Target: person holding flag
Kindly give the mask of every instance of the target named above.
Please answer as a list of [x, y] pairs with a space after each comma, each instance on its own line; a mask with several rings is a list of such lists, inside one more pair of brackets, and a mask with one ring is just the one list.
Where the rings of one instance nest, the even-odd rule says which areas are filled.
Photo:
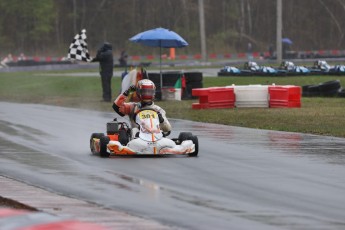
[[96, 57], [92, 59], [92, 62], [99, 62], [100, 73], [102, 85], [103, 93], [103, 101], [108, 102], [110, 102], [112, 99], [111, 84], [111, 80], [113, 76], [113, 67], [114, 65], [113, 60], [112, 45], [107, 42], [106, 41], [98, 51]]
[[110, 102], [112, 98], [111, 87], [111, 81], [113, 74], [113, 69], [114, 65], [113, 60], [112, 45], [106, 41], [99, 49], [95, 58], [91, 58], [89, 54], [87, 43], [86, 29], [82, 29], [80, 33], [76, 34], [73, 40], [70, 45], [68, 52], [67, 58], [69, 59], [86, 62], [100, 62], [99, 66], [101, 78], [103, 94], [103, 101]]

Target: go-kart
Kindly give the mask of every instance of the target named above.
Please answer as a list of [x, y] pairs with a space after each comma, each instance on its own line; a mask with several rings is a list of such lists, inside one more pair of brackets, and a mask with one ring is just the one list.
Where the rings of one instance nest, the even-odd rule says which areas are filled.
[[241, 70], [239, 68], [232, 66], [225, 66], [218, 72], [218, 76], [236, 76], [241, 75]]
[[330, 70], [330, 74], [335, 75], [345, 75], [345, 66], [343, 65], [336, 65]]
[[245, 62], [244, 65], [243, 70], [240, 72], [246, 75], [250, 75], [250, 73], [253, 75], [264, 76], [268, 76], [277, 75], [277, 70], [272, 67], [266, 66], [259, 66], [256, 62], [251, 61]]
[[301, 66], [296, 66], [293, 62], [289, 61], [283, 61], [280, 66], [279, 69], [280, 72], [284, 71], [284, 75], [290, 75], [288, 76], [299, 75], [307, 75], [311, 72], [310, 71], [307, 67]]
[[318, 60], [314, 62], [314, 66], [310, 68], [310, 70], [313, 74], [328, 75], [345, 75], [345, 66], [343, 65], [336, 65], [332, 66], [328, 64], [325, 60]]
[[315, 75], [317, 74], [318, 75], [322, 75], [327, 74], [325, 75], [329, 74], [331, 67], [326, 61], [322, 60], [317, 60], [316, 62], [315, 60], [313, 67], [309, 68], [311, 73]]
[[107, 130], [106, 134], [102, 133], [92, 133], [90, 140], [90, 149], [93, 154], [103, 157], [108, 157], [111, 155], [187, 155], [193, 157], [197, 156], [199, 148], [197, 135], [196, 136], [189, 132], [181, 132], [177, 138], [167, 138], [165, 133], [162, 132], [159, 127], [159, 121], [158, 112], [151, 110], [141, 110], [136, 114], [135, 121], [139, 126], [139, 132], [133, 135], [133, 130], [137, 130], [137, 128], [131, 129], [127, 122], [121, 122], [116, 119], [107, 123]]

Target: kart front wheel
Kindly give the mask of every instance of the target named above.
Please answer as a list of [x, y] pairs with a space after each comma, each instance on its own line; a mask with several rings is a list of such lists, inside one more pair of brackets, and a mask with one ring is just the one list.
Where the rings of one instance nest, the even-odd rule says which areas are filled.
[[111, 155], [110, 154], [108, 151], [107, 146], [110, 140], [111, 139], [107, 136], [102, 136], [100, 139], [100, 156], [106, 158], [107, 158]]
[[191, 139], [195, 146], [195, 151], [193, 153], [189, 153], [188, 156], [192, 157], [196, 157], [198, 154], [199, 149], [198, 138], [197, 136], [192, 135], [189, 139], [190, 141]]
[[92, 133], [91, 137], [90, 138], [90, 149], [93, 154], [96, 154], [97, 152], [94, 147], [94, 138], [99, 139], [103, 136], [105, 135], [102, 133]]
[[181, 132], [179, 135], [178, 139], [180, 140], [180, 144], [181, 143], [186, 140], [190, 140], [190, 138], [194, 135], [190, 132]]
[[195, 147], [195, 151], [193, 153], [189, 153], [188, 156], [194, 157], [198, 155], [199, 146], [198, 141], [198, 137], [194, 135], [190, 132], [181, 132], [179, 135], [178, 139], [180, 143], [181, 143], [186, 140], [190, 140], [194, 143]]

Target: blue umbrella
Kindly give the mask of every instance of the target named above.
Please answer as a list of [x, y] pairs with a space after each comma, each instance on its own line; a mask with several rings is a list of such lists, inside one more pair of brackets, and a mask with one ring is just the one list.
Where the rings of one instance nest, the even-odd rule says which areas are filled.
[[293, 42], [288, 38], [283, 38], [282, 41], [282, 43], [285, 43], [291, 45]]
[[138, 34], [129, 39], [130, 41], [148, 46], [154, 47], [173, 48], [179, 48], [183, 47], [188, 46], [188, 44], [181, 36], [174, 32], [170, 30], [162, 28], [158, 28], [150, 30], [149, 30]]
[[179, 48], [183, 47], [188, 46], [188, 44], [181, 36], [174, 32], [170, 30], [163, 28], [155, 28], [157, 29], [153, 29], [142, 32], [136, 35], [129, 39], [130, 41], [152, 47], [160, 47], [160, 82], [162, 88], [162, 81], [161, 60], [161, 48]]

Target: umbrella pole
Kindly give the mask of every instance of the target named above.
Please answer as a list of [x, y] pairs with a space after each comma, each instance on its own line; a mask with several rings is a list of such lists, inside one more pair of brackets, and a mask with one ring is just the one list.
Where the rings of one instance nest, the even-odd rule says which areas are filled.
[[[160, 45], [160, 57], [159, 55], [160, 59], [160, 86], [162, 91], [163, 84], [161, 83], [163, 83], [162, 80], [162, 68], [161, 70], [162, 66], [161, 68], [162, 64], [161, 55], [162, 57], [161, 52], [161, 44]], [[161, 43], [161, 40], [160, 42]]]

